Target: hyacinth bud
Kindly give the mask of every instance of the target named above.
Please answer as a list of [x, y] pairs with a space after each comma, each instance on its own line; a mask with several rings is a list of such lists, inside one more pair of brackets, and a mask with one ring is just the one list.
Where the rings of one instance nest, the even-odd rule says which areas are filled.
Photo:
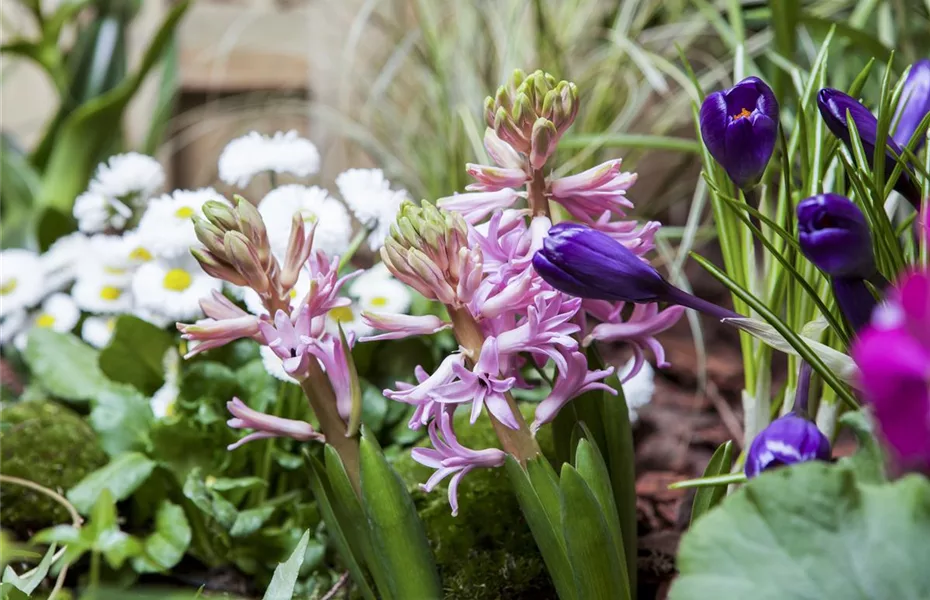
[[554, 123], [544, 118], [539, 118], [534, 124], [531, 136], [531, 150], [529, 156], [530, 165], [534, 169], [541, 169], [550, 156], [555, 150], [558, 142], [559, 134]]
[[461, 261], [460, 250], [467, 247], [467, 227], [461, 215], [440, 209], [425, 201], [419, 207], [408, 201], [402, 205], [396, 222], [391, 228], [391, 233], [381, 251], [383, 261], [396, 277], [429, 298], [451, 305], [460, 303], [456, 291], [461, 273]]
[[788, 414], [774, 421], [757, 435], [751, 445], [747, 454], [745, 469], [747, 477], [752, 478], [771, 468], [814, 460], [829, 461], [832, 454], [829, 441], [813, 422], [794, 414]]
[[[542, 71], [536, 71], [528, 76], [516, 70], [510, 81], [498, 88], [494, 97], [485, 99], [485, 113], [488, 124], [499, 138], [523, 154], [535, 154], [537, 164], [543, 147], [554, 147], [562, 133], [572, 124], [578, 110], [577, 89], [571, 82], [558, 81], [551, 75]], [[545, 144], [533, 144], [534, 131], [547, 130], [536, 135], [545, 136]], [[555, 135], [550, 135], [548, 126], [539, 125], [540, 120], [548, 121]]]
[[261, 262], [257, 253], [247, 237], [242, 232], [230, 231], [224, 236], [224, 244], [227, 254], [236, 270], [245, 280], [248, 286], [261, 295], [269, 292], [271, 284], [267, 273]]
[[219, 229], [224, 232], [238, 229], [238, 219], [232, 208], [225, 203], [213, 200], [209, 200], [203, 205], [202, 210], [207, 220]]
[[204, 272], [211, 276], [231, 283], [232, 285], [241, 286], [247, 285], [246, 280], [238, 273], [233, 265], [218, 257], [209, 250], [198, 248], [191, 248], [191, 254], [197, 260]]
[[215, 255], [225, 255], [223, 244], [223, 240], [225, 232], [218, 227], [201, 217], [195, 215], [193, 218], [195, 234], [197, 238], [204, 246], [208, 250]]
[[238, 220], [238, 228], [250, 242], [263, 268], [267, 269], [271, 268], [272, 256], [270, 244], [267, 235], [267, 231], [261, 216], [256, 207], [242, 197], [237, 195], [235, 199], [237, 203], [236, 209]]
[[703, 141], [712, 156], [725, 170], [733, 182], [740, 188], [750, 188], [759, 181], [769, 161], [776, 143], [779, 117], [779, 107], [772, 89], [757, 77], [748, 77], [729, 89], [709, 94], [702, 104], [700, 111], [700, 130]]
[[303, 266], [310, 256], [316, 227], [316, 223], [311, 224], [309, 236], [305, 232], [304, 220], [299, 212], [293, 215], [289, 240], [280, 277], [280, 287], [286, 290], [291, 288], [295, 285]]

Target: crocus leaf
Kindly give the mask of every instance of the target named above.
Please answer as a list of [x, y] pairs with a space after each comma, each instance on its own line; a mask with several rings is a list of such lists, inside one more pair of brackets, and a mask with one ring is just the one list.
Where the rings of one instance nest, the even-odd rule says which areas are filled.
[[[691, 523], [693, 524], [697, 519], [719, 503], [726, 495], [726, 486], [700, 488], [696, 493], [692, 504]], [[728, 474], [732, 466], [733, 442], [730, 440], [719, 446], [712, 456], [704, 472], [704, 477], [710, 477]]]
[[164, 572], [178, 564], [189, 546], [192, 538], [192, 531], [184, 512], [183, 508], [165, 499], [159, 506], [155, 516], [155, 531], [146, 537], [143, 541], [142, 555], [133, 558], [132, 562], [134, 570], [138, 573], [157, 572]]
[[305, 557], [305, 553], [310, 539], [310, 533], [308, 529], [303, 535], [289, 558], [275, 569], [271, 582], [264, 595], [262, 600], [292, 600], [299, 573]]
[[403, 483], [374, 444], [364, 436], [360, 442], [360, 471], [362, 504], [369, 524], [375, 554], [379, 556], [391, 589], [391, 596], [398, 599], [415, 598], [442, 598], [442, 591], [437, 570], [421, 523], [412, 500]]
[[162, 329], [131, 315], [122, 315], [116, 321], [112, 338], [107, 346], [100, 351], [99, 360], [101, 370], [110, 380], [132, 385], [147, 395], [152, 395], [164, 382], [165, 371], [164, 362], [165, 352], [174, 345], [174, 336]]
[[354, 583], [359, 589], [366, 600], [375, 600], [375, 596], [366, 578], [365, 573], [360, 563], [361, 552], [357, 557], [351, 547], [341, 524], [336, 515], [334, 504], [335, 495], [329, 483], [326, 470], [322, 464], [305, 449], [304, 456], [310, 470], [310, 486], [324, 522], [339, 555], [352, 577]]
[[67, 492], [67, 498], [81, 514], [87, 515], [105, 490], [117, 501], [126, 499], [147, 480], [156, 465], [156, 463], [143, 454], [136, 452], [129, 452], [116, 457], [106, 465], [90, 473]]
[[677, 562], [680, 574], [671, 589], [671, 600], [742, 600], [746, 598], [765, 600], [840, 598], [847, 600], [869, 600], [877, 598], [925, 598], [930, 585], [930, 571], [925, 563], [930, 549], [930, 480], [915, 474], [894, 482], [877, 485], [859, 480], [854, 471], [845, 466], [811, 462], [763, 473], [724, 500], [717, 508], [698, 520], [682, 539]]
[[561, 498], [558, 491], [558, 483], [554, 473], [546, 458], [541, 456], [528, 460], [526, 470], [509, 454], [506, 458], [505, 467], [524, 516], [540, 551], [559, 597], [564, 600], [576, 598], [574, 579], [561, 530]]
[[562, 502], [561, 518], [563, 533], [574, 576], [577, 597], [587, 600], [628, 600], [630, 596], [627, 580], [623, 575], [625, 566], [618, 557], [618, 552], [612, 549], [612, 540], [608, 532], [608, 526], [601, 508], [593, 492], [578, 472], [569, 464], [562, 465], [560, 491]]

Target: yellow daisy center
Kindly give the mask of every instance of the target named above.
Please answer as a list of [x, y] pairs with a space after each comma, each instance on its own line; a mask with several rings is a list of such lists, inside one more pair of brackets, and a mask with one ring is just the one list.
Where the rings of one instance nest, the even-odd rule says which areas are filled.
[[176, 218], [183, 219], [188, 219], [194, 215], [194, 209], [188, 206], [184, 206], [177, 209], [174, 214]]
[[146, 248], [139, 246], [134, 249], [130, 252], [129, 257], [133, 260], [142, 262], [146, 262], [152, 260], [153, 256]]
[[109, 266], [105, 266], [103, 269], [105, 273], [116, 275], [121, 275], [126, 273], [126, 269], [122, 268], [115, 267]]
[[100, 291], [100, 297], [105, 300], [112, 301], [119, 299], [122, 293], [122, 290], [116, 287], [112, 286], [104, 286]]
[[188, 272], [182, 269], [175, 268], [168, 271], [165, 276], [163, 282], [163, 286], [164, 288], [172, 291], [181, 292], [187, 289], [192, 284], [192, 277]]
[[176, 413], [176, 402], [172, 402], [166, 406], [165, 411], [165, 416], [168, 417], [174, 416]]
[[383, 296], [376, 296], [378, 297], [371, 298], [370, 301], [371, 306], [378, 307], [385, 307], [388, 303], [388, 299]]
[[36, 326], [46, 328], [50, 328], [54, 325], [55, 321], [55, 317], [47, 313], [44, 313], [37, 317], [35, 321]]
[[338, 323], [352, 322], [355, 316], [350, 306], [344, 306], [331, 309], [329, 312], [329, 317]]
[[18, 283], [16, 277], [10, 277], [0, 285], [0, 295], [8, 295], [12, 293], [16, 288]]

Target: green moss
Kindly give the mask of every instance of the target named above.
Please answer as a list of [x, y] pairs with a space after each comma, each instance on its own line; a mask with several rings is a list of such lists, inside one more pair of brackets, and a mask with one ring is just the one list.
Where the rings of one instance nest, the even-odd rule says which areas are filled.
[[[438, 564], [445, 589], [445, 600], [543, 600], [556, 597], [552, 584], [503, 469], [482, 469], [471, 472], [463, 480], [458, 489], [459, 515], [453, 518], [447, 499], [447, 487], [443, 485], [426, 495], [418, 487], [433, 472], [410, 459], [409, 452], [398, 457], [394, 465], [410, 488]], [[483, 417], [474, 425], [468, 424], [468, 414], [460, 411], [455, 418], [455, 427], [458, 439], [464, 446], [477, 449], [498, 446], [497, 439], [487, 418]], [[533, 411], [531, 407], [524, 407], [524, 412]], [[544, 450], [547, 445], [540, 439]]]
[[[3, 474], [29, 480], [62, 493], [81, 480], [84, 476], [107, 462], [107, 456], [101, 448], [94, 432], [80, 416], [66, 407], [50, 402], [21, 402], [0, 410], [0, 468]], [[69, 522], [68, 512], [63, 507], [44, 494], [14, 484], [0, 485], [0, 519], [5, 527], [23, 538], [47, 526]]]

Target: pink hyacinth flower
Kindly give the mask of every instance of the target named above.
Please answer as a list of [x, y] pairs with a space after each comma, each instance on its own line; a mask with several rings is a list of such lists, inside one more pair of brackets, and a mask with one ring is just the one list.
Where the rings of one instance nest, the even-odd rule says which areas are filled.
[[283, 367], [288, 374], [298, 380], [306, 377], [309, 364], [308, 343], [311, 327], [310, 310], [307, 305], [302, 305], [298, 310], [296, 320], [292, 322], [291, 318], [282, 310], [278, 310], [275, 315], [273, 324], [266, 321], [259, 322], [260, 332], [266, 345], [282, 360]]
[[[655, 336], [673, 326], [681, 317], [686, 309], [682, 306], [670, 306], [660, 312], [656, 303], [636, 304], [628, 319], [624, 320], [621, 314], [625, 303], [618, 303], [614, 306], [602, 301], [589, 304], [585, 303], [586, 307], [598, 307], [600, 314], [594, 315], [603, 321], [592, 329], [591, 333], [584, 338], [583, 345], [588, 346], [594, 341], [611, 342], [621, 341], [631, 344], [634, 354], [634, 364], [623, 376], [622, 382], [626, 382], [638, 373], [644, 363], [644, 349], [649, 348], [655, 356], [657, 365], [661, 368], [667, 367], [664, 349]], [[612, 308], [605, 315], [603, 311], [605, 305]]]
[[331, 258], [322, 252], [313, 252], [307, 263], [311, 278], [310, 289], [299, 305], [306, 305], [312, 318], [324, 316], [334, 308], [348, 306], [352, 302], [347, 298], [340, 295], [341, 288], [349, 281], [364, 271], [358, 270], [340, 277], [339, 273], [339, 261], [338, 257]]
[[[352, 380], [345, 349], [340, 338], [330, 334], [325, 334], [319, 338], [303, 337], [301, 342], [306, 344], [306, 352], [314, 357], [319, 361], [329, 380], [336, 398], [337, 411], [344, 420], [348, 420], [351, 414], [352, 402]], [[351, 350], [355, 336], [349, 336], [346, 340]]]
[[227, 421], [227, 425], [235, 429], [251, 429], [256, 430], [226, 448], [231, 451], [251, 441], [276, 437], [288, 437], [300, 441], [316, 441], [325, 442], [325, 437], [319, 433], [307, 422], [283, 418], [263, 413], [250, 408], [238, 398], [234, 398], [227, 403], [227, 408], [234, 417]]
[[496, 210], [507, 208], [513, 205], [521, 195], [513, 189], [506, 188], [495, 191], [483, 192], [470, 192], [460, 193], [437, 200], [436, 205], [443, 209], [460, 213], [466, 222], [471, 224], [478, 223]]
[[562, 350], [572, 351], [578, 348], [577, 342], [572, 336], [579, 331], [579, 327], [573, 320], [582, 303], [581, 298], [571, 298], [560, 292], [548, 291], [537, 294], [533, 299], [533, 304], [524, 309], [527, 315], [517, 326], [501, 332], [496, 337], [499, 352], [504, 355], [510, 355], [522, 352], [549, 357], [554, 361], [560, 372], [564, 373], [569, 368]]
[[454, 366], [465, 364], [465, 356], [461, 353], [455, 353], [446, 357], [432, 374], [428, 375], [422, 367], [418, 366], [415, 371], [418, 384], [414, 385], [403, 382], [396, 382], [397, 390], [383, 390], [385, 397], [397, 401], [412, 405], [416, 407], [415, 413], [407, 425], [412, 429], [417, 429], [428, 422], [440, 410], [441, 406], [434, 398], [434, 393], [438, 388], [455, 380], [456, 376]]
[[572, 399], [588, 391], [600, 389], [616, 395], [616, 390], [601, 381], [613, 373], [613, 366], [600, 370], [588, 370], [588, 364], [586, 356], [579, 352], [571, 352], [566, 359], [568, 366], [567, 371], [558, 377], [549, 396], [538, 405], [535, 411], [535, 418], [531, 426], [531, 431], [535, 434], [541, 426], [552, 421], [561, 409]]
[[553, 180], [548, 187], [553, 198], [565, 207], [567, 211], [575, 217], [583, 220], [595, 218], [607, 211], [619, 216], [626, 216], [626, 209], [632, 208], [633, 204], [625, 196], [626, 191], [635, 183], [638, 176], [634, 173], [620, 171], [622, 159], [613, 159], [581, 173]]
[[461, 445], [456, 438], [452, 425], [451, 415], [444, 410], [429, 426], [429, 436], [434, 448], [414, 448], [411, 453], [412, 458], [423, 465], [437, 470], [421, 488], [425, 491], [430, 492], [445, 478], [452, 475], [448, 490], [448, 496], [453, 517], [458, 514], [457, 490], [462, 478], [475, 468], [491, 468], [503, 466], [507, 455], [501, 450], [492, 448], [481, 450], [472, 450]]
[[259, 340], [259, 317], [246, 312], [234, 304], [219, 292], [214, 290], [209, 297], [201, 300], [200, 304], [207, 318], [199, 320], [192, 324], [177, 323], [176, 326], [182, 335], [182, 339], [192, 342], [189, 351], [185, 356], [186, 359], [205, 351], [222, 346], [235, 340], [248, 337]]
[[530, 178], [522, 168], [509, 168], [469, 163], [465, 165], [467, 173], [477, 181], [466, 186], [466, 191], [483, 192], [491, 192], [509, 188], [516, 188], [525, 184]]
[[451, 323], [445, 321], [434, 315], [423, 315], [419, 316], [390, 313], [373, 313], [366, 311], [361, 314], [363, 323], [375, 329], [386, 333], [361, 337], [360, 342], [401, 339], [413, 336], [430, 335], [452, 327]]
[[930, 271], [907, 274], [889, 295], [888, 302], [876, 309], [872, 322], [859, 336], [851, 348], [851, 353], [860, 371], [859, 380], [865, 396], [873, 411], [877, 424], [898, 468], [905, 470], [917, 470], [930, 473]]

